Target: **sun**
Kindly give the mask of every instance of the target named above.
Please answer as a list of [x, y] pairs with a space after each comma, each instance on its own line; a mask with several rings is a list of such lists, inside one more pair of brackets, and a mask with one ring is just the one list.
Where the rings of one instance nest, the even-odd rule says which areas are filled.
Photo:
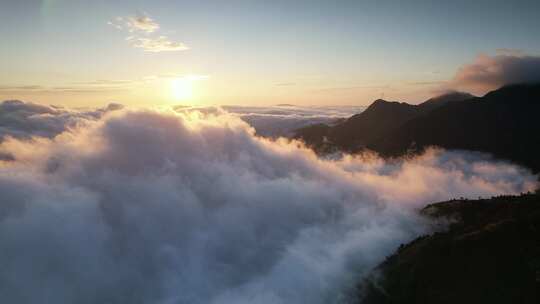
[[176, 78], [171, 81], [171, 86], [172, 96], [177, 100], [181, 100], [183, 101], [192, 99], [193, 95], [193, 81], [188, 77], [185, 77], [181, 78]]

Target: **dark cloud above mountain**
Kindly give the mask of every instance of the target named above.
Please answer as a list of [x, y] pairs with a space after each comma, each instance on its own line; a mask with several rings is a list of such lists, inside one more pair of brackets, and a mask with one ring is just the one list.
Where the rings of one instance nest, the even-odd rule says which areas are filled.
[[[254, 135], [253, 129], [236, 115], [217, 111], [201, 112], [134, 110], [79, 112], [18, 102], [2, 103], [0, 122], [34, 137], [6, 137], [0, 144], [0, 296], [1, 303], [201, 303], [256, 303], [343, 303], [349, 290], [370, 270], [400, 245], [431, 229], [431, 225], [416, 215], [416, 209], [427, 203], [458, 197], [473, 197], [515, 193], [531, 190], [537, 185], [536, 178], [526, 170], [503, 162], [495, 162], [482, 154], [431, 150], [420, 156], [388, 162], [373, 155], [347, 156], [337, 160], [323, 160], [296, 142], [268, 140]], [[60, 125], [43, 135], [38, 130], [56, 122]], [[66, 130], [54, 137], [48, 136], [60, 130]]]
[[451, 81], [449, 86], [454, 89], [467, 90], [479, 94], [501, 87], [505, 85], [520, 83], [540, 83], [540, 56], [536, 56], [526, 55], [519, 51], [505, 50], [498, 51], [498, 54], [493, 56], [484, 54], [477, 57], [474, 62], [465, 65], [459, 68], [453, 80]]

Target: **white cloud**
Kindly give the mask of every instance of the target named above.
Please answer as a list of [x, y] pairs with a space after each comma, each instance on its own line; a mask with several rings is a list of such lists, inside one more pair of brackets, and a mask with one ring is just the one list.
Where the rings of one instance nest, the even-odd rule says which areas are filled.
[[160, 25], [151, 18], [143, 14], [140, 15], [124, 17], [118, 17], [113, 21], [106, 22], [110, 25], [120, 30], [126, 30], [131, 33], [137, 32], [148, 33], [152, 33], [156, 31], [160, 28]]
[[176, 42], [169, 40], [169, 38], [165, 36], [160, 36], [155, 38], [138, 37], [131, 37], [127, 40], [136, 48], [141, 48], [147, 52], [153, 52], [176, 51], [180, 51], [190, 49], [186, 45], [180, 42]]
[[136, 16], [131, 16], [126, 18], [126, 24], [128, 27], [130, 32], [139, 31], [141, 31], [147, 33], [152, 33], [159, 29], [160, 25], [154, 21], [154, 20], [149, 17], [145, 15], [140, 15]]
[[8, 138], [0, 144], [0, 154], [13, 156], [0, 163], [0, 265], [0, 302], [25, 304], [46, 301], [57, 303], [333, 303], [357, 283], [360, 278], [400, 244], [428, 231], [430, 225], [417, 216], [415, 210], [426, 203], [462, 196], [473, 197], [531, 190], [536, 184], [536, 177], [513, 165], [493, 161], [480, 154], [432, 150], [418, 157], [388, 163], [374, 156], [348, 157], [335, 161], [318, 159], [313, 152], [294, 143], [267, 140], [254, 136], [251, 128], [237, 117], [217, 111], [213, 113], [137, 110], [124, 110], [109, 113], [99, 119], [71, 128], [51, 139], [33, 137], [33, 141]]
[[163, 35], [157, 35], [157, 31], [160, 29], [160, 25], [151, 18], [146, 15], [136, 15], [138, 16], [118, 17], [113, 21], [109, 21], [108, 24], [120, 30], [125, 30], [131, 34], [126, 39], [133, 47], [142, 49], [146, 52], [160, 52], [181, 51], [190, 49], [183, 43], [174, 41]]

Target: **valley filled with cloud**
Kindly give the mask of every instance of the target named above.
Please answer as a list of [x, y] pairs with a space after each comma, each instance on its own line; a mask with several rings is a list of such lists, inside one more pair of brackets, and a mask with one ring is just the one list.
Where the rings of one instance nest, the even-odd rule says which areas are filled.
[[385, 160], [373, 154], [347, 155], [331, 159], [321, 158], [301, 143], [282, 138], [272, 139], [261, 137], [248, 122], [268, 125], [265, 130], [275, 135], [284, 121], [303, 121], [316, 118], [321, 122], [347, 116], [347, 110], [321, 109], [308, 112], [285, 107], [264, 109], [233, 108], [227, 109], [132, 109], [113, 104], [105, 108], [81, 110], [51, 107], [10, 100], [0, 105], [0, 190], [2, 197], [0, 208], [0, 293], [6, 302], [17, 303], [346, 303], [357, 283], [401, 244], [440, 227], [440, 223], [431, 222], [419, 216], [417, 210], [432, 202], [462, 197], [474, 198], [534, 191], [538, 178], [525, 169], [475, 152], [430, 149], [421, 155]]
[[197, 111], [205, 113], [216, 113], [224, 112], [237, 117], [246, 122], [256, 130], [256, 134], [266, 137], [276, 138], [279, 137], [291, 137], [298, 129], [312, 125], [319, 124], [333, 125], [346, 119], [353, 115], [363, 111], [366, 107], [360, 106], [300, 106], [288, 104], [283, 104], [272, 106], [233, 106], [211, 107], [176, 107], [176, 111]]

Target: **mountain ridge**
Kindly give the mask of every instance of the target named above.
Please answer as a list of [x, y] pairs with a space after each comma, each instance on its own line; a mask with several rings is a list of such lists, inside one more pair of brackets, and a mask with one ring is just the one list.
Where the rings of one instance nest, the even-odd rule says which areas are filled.
[[410, 243], [401, 245], [398, 250], [377, 267], [366, 280], [358, 284], [358, 303], [384, 304], [399, 303], [405, 304], [460, 303], [537, 303], [540, 298], [540, 238], [538, 232], [540, 228], [540, 192], [515, 196], [501, 196], [488, 199], [469, 200], [463, 199], [431, 204], [421, 210], [422, 215], [437, 222], [449, 223], [447, 229], [420, 237]]
[[431, 99], [418, 105], [377, 100], [364, 111], [351, 117], [341, 124], [327, 128], [318, 127], [317, 131], [308, 127], [296, 131], [295, 137], [303, 141], [319, 153], [341, 151], [353, 153], [369, 150], [374, 151], [385, 157], [400, 156], [410, 152], [420, 152], [431, 146], [437, 146], [448, 149], [463, 149], [483, 152], [527, 166], [536, 172], [540, 172], [540, 134], [540, 125], [536, 121], [540, 112], [540, 84], [524, 84], [506, 86], [478, 98], [464, 93], [454, 95], [455, 99]]

